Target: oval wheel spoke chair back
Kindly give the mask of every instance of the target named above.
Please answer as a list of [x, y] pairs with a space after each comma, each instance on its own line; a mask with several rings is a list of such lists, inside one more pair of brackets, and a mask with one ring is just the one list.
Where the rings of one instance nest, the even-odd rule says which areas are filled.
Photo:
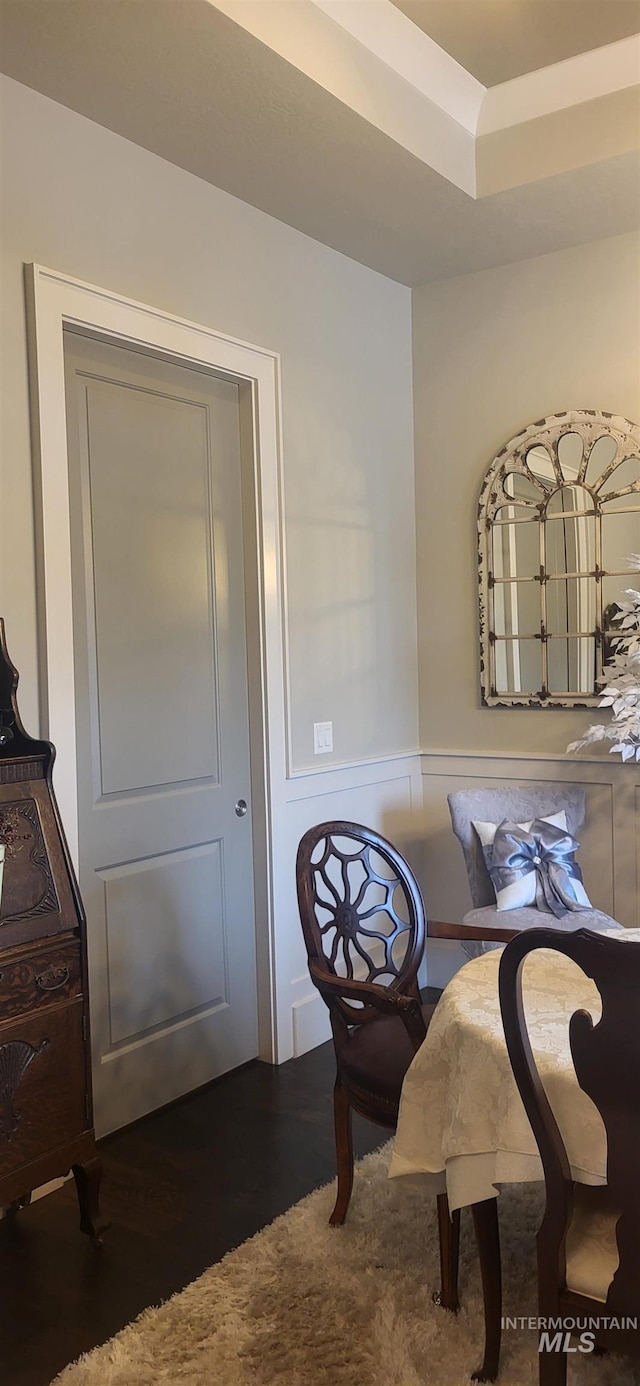
[[[311, 978], [329, 1008], [337, 1066], [334, 1094], [334, 1112], [338, 1175], [337, 1199], [329, 1222], [340, 1226], [345, 1220], [353, 1186], [352, 1108], [375, 1123], [392, 1130], [396, 1128], [403, 1078], [424, 1037], [436, 1003], [422, 1005], [417, 977], [425, 946], [425, 915], [420, 889], [407, 863], [390, 843], [373, 831], [352, 822], [331, 821], [310, 828], [298, 847], [296, 875], [299, 907]], [[445, 1308], [456, 1309], [459, 1214], [450, 1215], [445, 1194], [438, 1199], [442, 1292], [438, 1298]]]

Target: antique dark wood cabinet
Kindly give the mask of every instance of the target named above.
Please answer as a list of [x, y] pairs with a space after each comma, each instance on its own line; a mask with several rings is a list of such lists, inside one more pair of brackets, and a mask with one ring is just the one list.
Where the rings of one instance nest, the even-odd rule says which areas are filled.
[[0, 617], [0, 844], [6, 849], [0, 905], [0, 1205], [14, 1212], [29, 1199], [32, 1190], [73, 1169], [79, 1198], [82, 1230], [97, 1241], [106, 1224], [100, 1220], [97, 1202], [102, 1168], [96, 1152], [92, 1113], [85, 918], [52, 787], [53, 745], [28, 737], [20, 720], [16, 699], [18, 676], [7, 654], [3, 622]]

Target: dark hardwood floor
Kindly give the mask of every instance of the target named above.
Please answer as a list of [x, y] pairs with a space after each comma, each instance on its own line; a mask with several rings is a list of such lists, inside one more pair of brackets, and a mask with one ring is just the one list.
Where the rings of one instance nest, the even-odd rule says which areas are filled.
[[[147, 1306], [161, 1302], [314, 1189], [335, 1176], [332, 1107], [334, 1061], [332, 1044], [328, 1044], [277, 1068], [257, 1061], [100, 1143], [104, 1167], [102, 1204], [112, 1223], [101, 1248], [94, 1248], [79, 1231], [74, 1182], [0, 1223], [0, 1376], [4, 1386], [46, 1386], [65, 1364], [113, 1335]], [[357, 1156], [385, 1141], [388, 1133], [356, 1117], [353, 1124]]]

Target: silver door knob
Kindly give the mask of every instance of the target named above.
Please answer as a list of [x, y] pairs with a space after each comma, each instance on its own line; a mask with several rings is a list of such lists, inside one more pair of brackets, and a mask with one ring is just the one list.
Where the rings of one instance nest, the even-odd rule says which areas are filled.
[[242, 817], [246, 815], [248, 809], [247, 802], [242, 798], [237, 801], [235, 808], [235, 812], [238, 817]]

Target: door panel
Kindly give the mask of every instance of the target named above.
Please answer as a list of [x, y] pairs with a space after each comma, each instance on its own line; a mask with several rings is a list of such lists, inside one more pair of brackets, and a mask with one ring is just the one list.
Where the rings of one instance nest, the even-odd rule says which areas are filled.
[[[228, 1005], [228, 989], [226, 977], [224, 905], [222, 887], [222, 842], [216, 842], [100, 871], [105, 890], [110, 1028], [111, 1040], [114, 1044], [200, 1008]], [[183, 933], [188, 936], [189, 949], [183, 947]]]
[[251, 815], [239, 819], [233, 810], [239, 797], [249, 801], [249, 741], [237, 385], [202, 372], [168, 364], [137, 352], [65, 333], [77, 702], [80, 876], [88, 923], [96, 1127], [102, 1135], [256, 1055], [257, 1025]]
[[[208, 776], [218, 778], [217, 723], [212, 576], [213, 536], [209, 481], [209, 410], [198, 402], [173, 399], [112, 381], [93, 381], [86, 391], [91, 502], [101, 781], [103, 795]], [[187, 695], [189, 708], [178, 739], [165, 735], [176, 708]], [[124, 704], [120, 674], [124, 668], [134, 672]]]

